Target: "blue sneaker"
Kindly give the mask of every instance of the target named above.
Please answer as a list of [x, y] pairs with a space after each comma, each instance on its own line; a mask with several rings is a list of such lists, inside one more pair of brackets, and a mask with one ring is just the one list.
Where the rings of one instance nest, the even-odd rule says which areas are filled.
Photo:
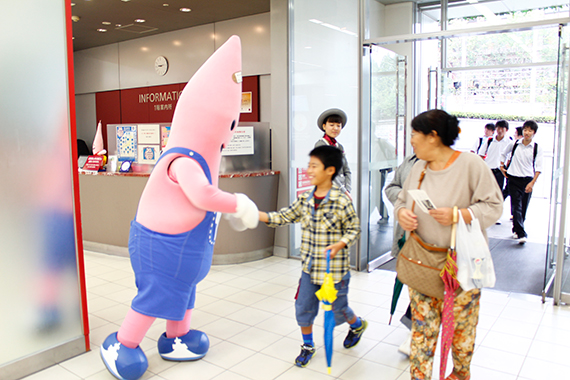
[[357, 345], [359, 342], [362, 336], [368, 325], [367, 321], [361, 318], [361, 326], [358, 328], [354, 329], [350, 328], [346, 338], [345, 339], [343, 344], [345, 348], [351, 348]]
[[296, 358], [295, 363], [297, 366], [301, 367], [305, 367], [307, 366], [314, 355], [317, 349], [313, 346], [308, 344], [303, 344], [301, 347], [301, 351], [300, 355]]
[[162, 358], [166, 360], [177, 361], [187, 361], [198, 360], [205, 356], [209, 348], [209, 341], [208, 337], [204, 332], [197, 330], [190, 330], [188, 333], [180, 337], [172, 338], [167, 338], [165, 332], [161, 335], [158, 341], [158, 351]]
[[100, 347], [100, 354], [105, 365], [112, 375], [121, 380], [135, 380], [140, 378], [148, 368], [148, 361], [144, 353], [140, 347], [133, 349], [127, 347], [121, 344], [117, 339], [117, 333], [110, 334]]

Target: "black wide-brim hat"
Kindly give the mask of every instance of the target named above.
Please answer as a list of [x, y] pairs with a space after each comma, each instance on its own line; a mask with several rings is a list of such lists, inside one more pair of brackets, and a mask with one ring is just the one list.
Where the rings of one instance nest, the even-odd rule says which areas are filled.
[[325, 111], [318, 117], [318, 121], [317, 121], [319, 129], [321, 129], [324, 133], [323, 124], [324, 124], [326, 119], [330, 116], [336, 115], [340, 117], [341, 119], [342, 129], [346, 125], [347, 121], [347, 116], [345, 112], [339, 109], [335, 108], [332, 108]]

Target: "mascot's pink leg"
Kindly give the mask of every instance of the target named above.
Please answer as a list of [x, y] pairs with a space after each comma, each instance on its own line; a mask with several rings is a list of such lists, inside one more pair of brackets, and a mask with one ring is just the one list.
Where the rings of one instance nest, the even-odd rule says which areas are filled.
[[167, 338], [174, 338], [186, 335], [189, 332], [191, 319], [192, 309], [188, 309], [185, 314], [183, 321], [174, 321], [168, 320], [166, 326], [166, 334]]
[[162, 358], [166, 360], [179, 361], [186, 361], [197, 360], [205, 356], [209, 348], [209, 340], [206, 334], [197, 330], [190, 330], [190, 325], [192, 309], [188, 309], [182, 321], [167, 320], [167, 325], [166, 332], [162, 334], [158, 341], [158, 351]]
[[148, 367], [148, 361], [140, 345], [146, 333], [156, 318], [147, 316], [130, 309], [118, 333], [114, 333], [108, 336], [101, 346], [100, 352], [104, 363], [113, 376], [120, 380], [135, 380], [140, 378], [144, 373]]
[[147, 316], [139, 313], [132, 309], [130, 309], [127, 314], [117, 334], [117, 338], [120, 343], [129, 348], [135, 349], [139, 346], [147, 332], [156, 318]]

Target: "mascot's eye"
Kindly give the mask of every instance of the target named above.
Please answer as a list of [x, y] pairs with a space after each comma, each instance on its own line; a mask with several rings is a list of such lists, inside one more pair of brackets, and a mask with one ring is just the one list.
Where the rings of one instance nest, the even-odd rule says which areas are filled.
[[232, 122], [230, 129], [231, 130], [233, 131], [235, 127], [235, 120], [233, 121]]

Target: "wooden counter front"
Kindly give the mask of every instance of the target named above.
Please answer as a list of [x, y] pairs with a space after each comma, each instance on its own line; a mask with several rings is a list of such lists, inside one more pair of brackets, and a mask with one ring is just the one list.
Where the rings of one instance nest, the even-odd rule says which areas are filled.
[[[150, 174], [134, 173], [111, 173], [101, 172], [96, 174], [80, 173], [80, 185], [81, 216], [85, 249], [128, 257], [128, 243], [130, 224], [135, 216], [139, 200]], [[261, 223], [256, 229], [237, 232], [230, 227], [226, 220], [222, 217], [219, 224], [213, 259], [213, 264], [233, 264], [256, 260], [273, 255], [274, 230]], [[263, 171], [219, 175], [219, 189], [234, 193], [244, 193], [254, 201], [260, 210], [271, 211], [276, 210], [279, 172]]]

